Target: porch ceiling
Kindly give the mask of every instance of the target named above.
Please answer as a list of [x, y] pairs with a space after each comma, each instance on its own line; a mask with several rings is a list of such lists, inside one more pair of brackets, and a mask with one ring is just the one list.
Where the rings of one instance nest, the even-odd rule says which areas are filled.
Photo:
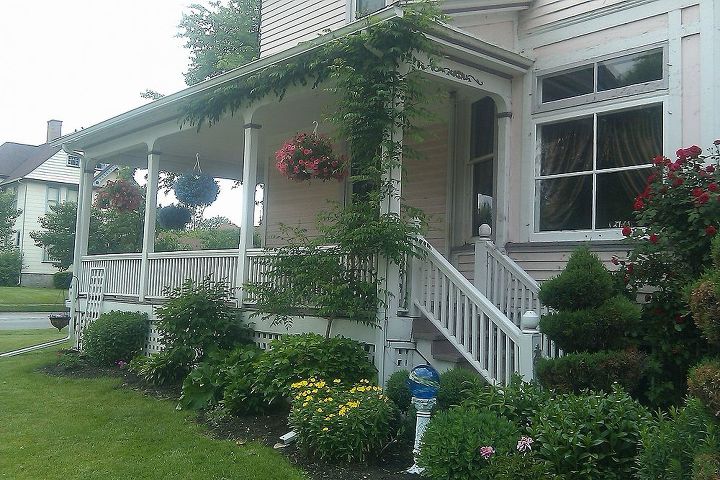
[[[214, 176], [226, 178], [240, 178], [242, 170], [243, 134], [243, 115], [224, 118], [211, 128], [204, 127], [200, 132], [190, 126], [180, 129], [183, 107], [218, 87], [232, 82], [272, 65], [288, 61], [335, 39], [358, 31], [367, 27], [367, 18], [311, 41], [261, 59], [199, 84], [54, 141], [53, 145], [86, 152], [99, 160], [143, 168], [147, 163], [148, 145], [161, 154], [161, 168], [181, 172], [190, 169], [195, 163], [195, 154], [199, 152], [203, 171]], [[481, 84], [467, 86], [492, 91], [491, 86], [526, 72], [533, 62], [520, 55], [480, 40], [464, 31], [444, 24], [437, 24], [426, 34], [438, 45], [446, 67], [446, 72], [433, 72], [436, 76], [457, 83], [468, 83], [467, 79], [458, 80], [457, 75], [460, 69], [488, 74]], [[288, 95], [284, 101], [258, 110], [258, 123], [264, 124], [263, 138], [312, 128], [312, 120], [322, 121], [322, 106], [330, 100], [326, 92], [305, 88], [302, 95]], [[371, 21], [383, 21], [402, 15], [402, 9], [393, 5], [371, 16]]]

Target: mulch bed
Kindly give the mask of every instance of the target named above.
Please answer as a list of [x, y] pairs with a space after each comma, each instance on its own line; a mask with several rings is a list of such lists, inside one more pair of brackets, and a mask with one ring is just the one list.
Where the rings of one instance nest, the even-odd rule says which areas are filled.
[[[406, 443], [397, 443], [390, 446], [380, 458], [371, 463], [346, 466], [312, 462], [305, 458], [294, 444], [281, 448], [277, 448], [280, 436], [290, 431], [286, 414], [276, 414], [259, 416], [215, 418], [211, 413], [200, 412], [195, 420], [205, 427], [213, 438], [234, 441], [240, 449], [246, 442], [255, 442], [271, 447], [275, 447], [289, 459], [290, 462], [305, 471], [313, 480], [389, 480], [418, 479], [418, 475], [410, 475], [403, 473], [413, 462], [411, 450], [412, 446]], [[122, 377], [122, 384], [117, 388], [129, 388], [155, 398], [167, 400], [178, 400], [180, 393], [179, 389], [149, 386], [135, 375], [124, 369], [95, 367], [84, 362], [79, 362], [70, 368], [59, 364], [52, 364], [39, 369], [47, 375], [77, 378]]]

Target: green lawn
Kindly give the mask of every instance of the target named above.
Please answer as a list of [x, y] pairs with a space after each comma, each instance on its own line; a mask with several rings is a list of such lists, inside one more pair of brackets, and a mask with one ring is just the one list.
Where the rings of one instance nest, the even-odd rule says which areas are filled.
[[64, 301], [67, 291], [48, 288], [14, 287], [0, 287], [0, 312], [13, 312], [17, 311], [26, 312], [61, 312], [65, 310]]
[[266, 447], [250, 443], [238, 446], [234, 442], [211, 439], [204, 434], [202, 427], [193, 422], [191, 413], [176, 411], [174, 403], [153, 399], [134, 391], [118, 387], [120, 379], [74, 379], [50, 377], [33, 370], [53, 360], [56, 354], [53, 350], [0, 360], [0, 479], [82, 480], [87, 479], [195, 479], [210, 480], [233, 479], [293, 480], [305, 478], [282, 455]]
[[51, 328], [47, 329], [27, 330], [0, 330], [0, 353], [11, 351], [21, 348], [40, 344], [52, 340], [63, 338], [67, 336], [67, 328], [63, 329], [60, 334], [56, 328]]

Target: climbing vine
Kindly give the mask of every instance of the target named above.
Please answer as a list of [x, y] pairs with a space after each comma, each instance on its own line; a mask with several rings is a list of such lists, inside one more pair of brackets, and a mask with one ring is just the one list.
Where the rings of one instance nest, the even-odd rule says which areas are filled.
[[441, 18], [439, 11], [427, 0], [406, 8], [403, 16], [379, 23], [368, 21], [367, 28], [323, 45], [281, 64], [273, 65], [221, 87], [189, 105], [184, 121], [199, 128], [216, 123], [226, 114], [232, 114], [267, 96], [274, 96], [281, 101], [290, 87], [302, 86], [327, 89], [338, 98], [336, 109], [327, 116], [336, 128], [335, 135], [347, 143], [350, 166], [351, 201], [346, 205], [335, 204], [318, 214], [318, 235], [312, 237], [302, 230], [285, 229], [285, 246], [279, 249], [278, 255], [267, 260], [268, 281], [246, 285], [249, 295], [255, 300], [259, 314], [276, 322], [289, 323], [299, 304], [313, 308], [313, 314], [328, 319], [327, 332], [330, 336], [333, 319], [341, 317], [367, 324], [375, 324], [377, 310], [388, 302], [387, 291], [380, 286], [384, 279], [378, 277], [377, 258], [402, 264], [407, 256], [416, 254], [414, 239], [421, 227], [421, 212], [404, 205], [400, 214], [382, 208], [399, 195], [399, 185], [387, 172], [400, 169], [402, 160], [416, 156], [395, 132], [402, 132], [405, 137], [413, 134], [415, 120], [426, 115], [422, 77], [414, 72], [433, 60], [433, 47], [424, 32]]

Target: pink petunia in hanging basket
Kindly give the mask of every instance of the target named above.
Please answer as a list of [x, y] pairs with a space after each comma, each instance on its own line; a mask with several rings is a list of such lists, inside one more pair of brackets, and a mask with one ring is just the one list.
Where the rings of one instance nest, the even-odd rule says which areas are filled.
[[275, 155], [277, 161], [276, 166], [281, 173], [291, 179], [298, 181], [317, 179], [324, 181], [334, 179], [341, 181], [347, 177], [347, 161], [344, 156], [338, 157], [334, 155], [331, 142], [327, 137], [314, 133], [299, 133], [291, 139], [285, 142]]

